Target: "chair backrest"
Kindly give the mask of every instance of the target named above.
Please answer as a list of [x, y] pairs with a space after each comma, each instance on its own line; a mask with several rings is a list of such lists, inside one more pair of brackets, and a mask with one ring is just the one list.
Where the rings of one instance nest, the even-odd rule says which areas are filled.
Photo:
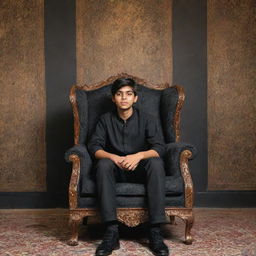
[[70, 98], [73, 105], [73, 108], [75, 120], [75, 144], [86, 144], [87, 141], [91, 136], [94, 130], [96, 124], [100, 116], [106, 112], [113, 110], [116, 107], [112, 101], [111, 90], [112, 83], [116, 79], [122, 77], [129, 77], [134, 79], [137, 84], [138, 100], [136, 107], [154, 116], [162, 129], [164, 137], [166, 143], [174, 142], [177, 141], [177, 126], [179, 126], [179, 118], [177, 118], [177, 109], [179, 101], [179, 94], [177, 86], [171, 87], [167, 84], [156, 85], [152, 85], [143, 80], [127, 74], [121, 74], [117, 76], [111, 77], [106, 81], [92, 86], [86, 85], [82, 87], [74, 86], [71, 91]]

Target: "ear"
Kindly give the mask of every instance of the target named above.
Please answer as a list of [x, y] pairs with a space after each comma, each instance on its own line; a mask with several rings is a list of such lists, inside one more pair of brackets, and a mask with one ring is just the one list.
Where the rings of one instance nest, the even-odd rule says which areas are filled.
[[134, 103], [136, 103], [138, 99], [138, 95], [136, 95], [134, 99]]
[[112, 97], [112, 102], [116, 103], [115, 102], [115, 99], [113, 95]]

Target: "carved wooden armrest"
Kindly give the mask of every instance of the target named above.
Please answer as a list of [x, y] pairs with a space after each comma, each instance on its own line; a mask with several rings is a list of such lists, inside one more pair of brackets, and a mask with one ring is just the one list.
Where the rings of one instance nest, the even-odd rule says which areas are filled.
[[190, 208], [192, 208], [194, 203], [194, 198], [193, 183], [191, 175], [189, 169], [188, 163], [188, 159], [192, 157], [192, 152], [189, 150], [183, 150], [180, 156], [180, 168], [182, 176], [184, 180], [185, 190], [185, 207]]
[[72, 172], [69, 187], [69, 201], [70, 209], [74, 209], [78, 207], [77, 206], [78, 191], [77, 191], [80, 174], [80, 159], [78, 155], [73, 154], [69, 156], [69, 160], [72, 161]]

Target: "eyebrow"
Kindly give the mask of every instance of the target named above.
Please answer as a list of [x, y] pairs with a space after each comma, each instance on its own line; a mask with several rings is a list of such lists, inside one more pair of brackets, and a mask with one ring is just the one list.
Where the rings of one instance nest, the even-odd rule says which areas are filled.
[[135, 92], [132, 90], [126, 90], [128, 91], [124, 90], [119, 90], [116, 92]]

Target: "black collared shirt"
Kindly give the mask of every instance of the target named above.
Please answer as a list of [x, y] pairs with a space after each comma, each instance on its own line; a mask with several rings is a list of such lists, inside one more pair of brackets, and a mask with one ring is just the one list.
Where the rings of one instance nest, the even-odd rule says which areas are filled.
[[148, 114], [141, 111], [133, 107], [133, 113], [130, 118], [125, 121], [119, 117], [117, 111], [109, 112], [101, 116], [96, 126], [95, 131], [90, 140], [88, 144], [88, 148], [91, 154], [94, 156], [96, 151], [102, 149], [110, 153], [116, 154], [120, 156], [123, 156], [136, 153], [141, 151], [145, 151], [151, 149], [155, 150], [162, 157], [165, 152], [165, 147], [161, 130], [158, 126], [154, 118]]

